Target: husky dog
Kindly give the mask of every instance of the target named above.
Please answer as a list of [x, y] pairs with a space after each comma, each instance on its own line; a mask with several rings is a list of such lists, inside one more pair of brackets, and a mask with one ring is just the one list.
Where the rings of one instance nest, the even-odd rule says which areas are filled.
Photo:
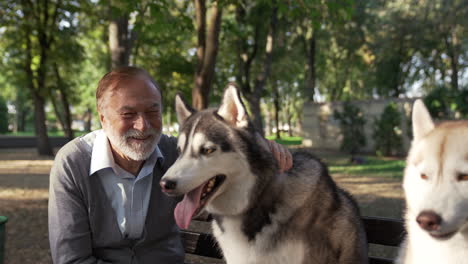
[[468, 263], [468, 121], [458, 121], [444, 122], [435, 126], [427, 110], [421, 100], [417, 100], [414, 104], [412, 118], [414, 139], [407, 160], [403, 185], [407, 203], [406, 218], [407, 237], [402, 247], [397, 262], [407, 264], [431, 263], [464, 264]]
[[293, 154], [293, 167], [286, 173], [279, 173], [278, 165], [264, 139], [253, 128], [237, 89], [234, 84], [229, 84], [225, 91], [223, 101], [219, 109], [210, 109], [196, 112], [184, 102], [180, 96], [176, 96], [176, 110], [180, 126], [178, 142], [179, 158], [161, 179], [162, 190], [173, 196], [185, 195], [183, 201], [179, 203], [175, 211], [175, 220], [181, 228], [186, 229], [192, 218], [205, 210], [213, 216], [214, 220], [212, 224], [213, 231], [228, 264], [325, 264], [357, 264], [367, 263], [367, 243], [357, 206], [348, 194], [337, 187], [329, 175], [326, 166], [306, 152]]

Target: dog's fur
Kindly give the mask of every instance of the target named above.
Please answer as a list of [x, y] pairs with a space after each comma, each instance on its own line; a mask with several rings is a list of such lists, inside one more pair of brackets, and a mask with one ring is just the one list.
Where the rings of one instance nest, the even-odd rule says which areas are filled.
[[[435, 126], [423, 102], [419, 100], [414, 103], [412, 120], [414, 139], [407, 160], [403, 185], [405, 193], [407, 206], [406, 213], [406, 226], [408, 233], [406, 240], [402, 246], [397, 263], [412, 264], [436, 264], [445, 263], [468, 264], [468, 121], [458, 121], [444, 122]], [[438, 215], [441, 220], [440, 224], [429, 229], [417, 223], [423, 212], [429, 212], [433, 215]]]
[[197, 112], [192, 109], [177, 95], [176, 100], [176, 110], [181, 127], [178, 143], [180, 154], [178, 159], [161, 180], [163, 187], [169, 180], [172, 184], [173, 189], [165, 190], [169, 195], [180, 195], [187, 194], [176, 210], [176, 219], [183, 229], [189, 225], [179, 215], [193, 207], [182, 205], [194, 197], [195, 190], [201, 190], [212, 177], [221, 175], [226, 179], [207, 199], [204, 209], [213, 216], [213, 231], [228, 264], [306, 264], [357, 264], [367, 263], [367, 244], [364, 231], [356, 204], [346, 192], [336, 186], [329, 174], [325, 165], [308, 153], [294, 153], [293, 158], [293, 166], [288, 172], [281, 174], [266, 142], [253, 128], [240, 97], [238, 90], [234, 84], [229, 84], [225, 92], [223, 102], [219, 109], [210, 109]]

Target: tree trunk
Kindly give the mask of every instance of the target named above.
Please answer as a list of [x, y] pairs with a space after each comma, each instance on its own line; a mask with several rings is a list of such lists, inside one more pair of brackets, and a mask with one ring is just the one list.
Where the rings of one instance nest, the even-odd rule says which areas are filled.
[[280, 106], [279, 101], [279, 96], [278, 89], [276, 84], [273, 85], [274, 103], [275, 120], [276, 132], [276, 138], [279, 139], [281, 138], [281, 133], [279, 121]]
[[217, 54], [218, 53], [220, 26], [221, 28], [222, 9], [218, 6], [217, 1], [213, 3], [212, 12], [208, 25], [206, 19], [206, 13], [207, 13], [205, 0], [195, 0], [197, 33], [198, 42], [197, 51], [197, 59], [198, 57], [197, 67], [194, 79], [194, 86], [192, 92], [192, 104], [195, 109], [199, 110], [207, 108], [209, 100], [209, 96], [213, 80]]
[[288, 102], [288, 103], [285, 108], [286, 120], [286, 121], [288, 125], [288, 136], [291, 137], [293, 136], [292, 117], [291, 114], [291, 107], [292, 103], [289, 99]]
[[46, 121], [46, 116], [44, 108], [45, 103], [44, 98], [37, 93], [38, 92], [33, 92], [33, 97], [35, 117], [34, 123], [35, 125], [35, 132], [37, 139], [37, 144], [38, 154], [51, 156], [53, 155], [53, 151], [49, 141], [49, 138], [47, 133], [47, 129], [45, 121]]
[[84, 130], [87, 132], [91, 132], [92, 124], [92, 110], [88, 107], [84, 116]]
[[262, 70], [257, 76], [254, 83], [254, 91], [252, 96], [257, 99], [249, 101], [255, 105], [250, 104], [253, 115], [253, 122], [257, 129], [262, 135], [264, 134], [262, 122], [262, 118], [260, 108], [260, 98], [265, 88], [266, 82], [270, 74], [271, 67], [273, 58], [273, 50], [274, 42], [276, 39], [277, 17], [277, 7], [275, 6], [272, 11], [271, 19], [270, 21], [265, 50], [265, 56]]
[[456, 50], [458, 50], [456, 48], [459, 43], [458, 38], [454, 31], [453, 29], [450, 36], [451, 42], [448, 35], [444, 38], [447, 50], [448, 56], [449, 54], [451, 69], [451, 86], [454, 91], [458, 91], [458, 58]]
[[271, 121], [272, 117], [271, 116], [271, 112], [269, 108], [267, 107], [265, 107], [266, 111], [265, 112], [265, 127], [264, 132], [265, 130], [265, 136], [270, 136], [271, 134]]
[[[255, 96], [251, 94], [245, 94], [245, 96], [247, 100], [250, 107], [250, 111], [254, 114], [251, 116], [252, 120], [251, 120], [254, 126], [257, 130], [257, 131], [263, 135], [264, 135], [264, 133], [263, 129], [257, 129], [263, 127], [262, 123], [260, 102], [260, 98], [259, 96]], [[260, 116], [260, 118], [257, 117]]]
[[23, 132], [25, 131], [26, 115], [25, 105], [22, 98], [17, 98], [17, 100], [15, 104], [16, 112], [15, 124], [14, 128], [14, 132]]
[[306, 72], [307, 79], [306, 80], [306, 90], [305, 92], [308, 100], [313, 102], [314, 100], [315, 89], [316, 83], [316, 69], [315, 65], [316, 43], [316, 32], [314, 31], [311, 38], [307, 41], [306, 42], [307, 59]]
[[111, 56], [111, 65], [112, 69], [128, 65], [131, 51], [131, 47], [130, 42], [128, 31], [128, 23], [129, 15], [126, 13], [119, 16], [113, 16], [110, 21], [109, 26], [109, 45]]
[[[26, 59], [24, 69], [27, 77], [28, 87], [33, 98], [34, 110], [34, 118], [35, 132], [37, 139], [37, 146], [38, 154], [53, 156], [53, 151], [48, 138], [46, 123], [46, 116], [44, 108], [45, 104], [45, 98], [41, 95], [40, 91], [44, 91], [45, 87], [46, 69], [47, 55], [50, 45], [50, 41], [44, 31], [46, 29], [40, 28], [43, 30], [38, 32], [38, 38], [40, 45], [40, 52], [39, 65], [37, 71], [37, 78], [35, 78], [32, 67], [32, 49], [31, 38], [30, 38], [32, 29], [28, 23], [25, 27], [26, 31], [25, 37], [26, 45]], [[25, 4], [24, 8], [25, 18], [31, 18], [30, 9], [29, 11]], [[48, 10], [45, 10], [45, 21], [47, 21]]]
[[63, 108], [63, 126], [65, 137], [71, 141], [74, 138], [74, 134], [72, 128], [72, 120], [70, 108], [70, 104], [68, 99], [68, 95], [66, 90], [64, 87], [65, 84], [62, 79], [58, 70], [58, 67], [56, 63], [54, 63], [54, 70], [57, 80], [58, 89]]

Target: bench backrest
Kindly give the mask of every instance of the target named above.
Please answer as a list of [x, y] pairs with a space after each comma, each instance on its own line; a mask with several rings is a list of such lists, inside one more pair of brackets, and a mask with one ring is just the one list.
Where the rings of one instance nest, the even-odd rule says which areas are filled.
[[[394, 219], [375, 217], [363, 217], [363, 220], [366, 231], [368, 243], [387, 246], [398, 247], [404, 238], [405, 232], [403, 221]], [[186, 253], [207, 257], [221, 259], [222, 255], [221, 251], [217, 246], [214, 237], [210, 234], [197, 232], [186, 230], [182, 230], [182, 238]], [[369, 256], [369, 264], [391, 264], [394, 260], [385, 258]]]

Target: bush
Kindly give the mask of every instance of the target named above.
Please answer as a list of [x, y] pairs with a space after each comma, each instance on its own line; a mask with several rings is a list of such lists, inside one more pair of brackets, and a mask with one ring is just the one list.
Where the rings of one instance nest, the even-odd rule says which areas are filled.
[[336, 111], [334, 113], [334, 118], [338, 120], [343, 138], [341, 145], [341, 150], [349, 153], [353, 155], [366, 145], [366, 140], [364, 132], [364, 126], [366, 122], [361, 110], [356, 106], [349, 102], [344, 102], [342, 112]]
[[460, 114], [462, 118], [468, 118], [468, 89], [464, 89], [457, 92], [455, 97], [454, 100], [453, 106], [454, 110]]
[[7, 105], [5, 100], [0, 96], [0, 133], [7, 133], [8, 131], [8, 110]]
[[402, 140], [401, 119], [401, 114], [398, 110], [396, 103], [391, 103], [386, 106], [383, 112], [380, 117], [375, 120], [374, 125], [374, 135], [376, 154], [379, 155], [383, 155], [388, 156], [401, 154], [403, 149], [402, 148]]
[[440, 119], [450, 119], [451, 102], [453, 101], [454, 94], [448, 89], [443, 86], [439, 86], [431, 91], [423, 100], [428, 110], [433, 118]]
[[465, 87], [461, 88], [461, 90], [454, 91], [449, 89], [444, 86], [439, 86], [433, 90], [424, 98], [424, 102], [430, 113], [433, 118], [440, 119], [467, 118], [468, 116], [468, 104], [465, 102], [468, 102], [468, 89]]

